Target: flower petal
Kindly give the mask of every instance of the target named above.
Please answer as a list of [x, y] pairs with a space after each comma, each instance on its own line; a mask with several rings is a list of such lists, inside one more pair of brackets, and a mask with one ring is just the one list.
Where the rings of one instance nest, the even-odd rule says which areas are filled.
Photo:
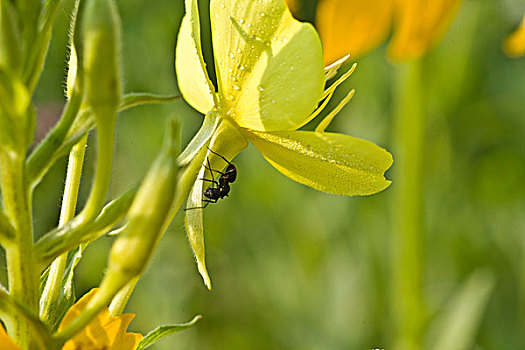
[[520, 27], [506, 38], [503, 44], [503, 48], [506, 54], [511, 57], [519, 57], [525, 55], [525, 16], [524, 14]]
[[[228, 120], [222, 119], [221, 123], [217, 128], [209, 144], [204, 163], [198, 174], [197, 178], [188, 198], [186, 206], [185, 224], [188, 237], [197, 262], [199, 272], [201, 275], [207, 288], [211, 290], [211, 281], [207, 271], [205, 260], [205, 246], [203, 228], [203, 188], [211, 185], [211, 179], [217, 180], [217, 175], [229, 162], [249, 144], [243, 135], [239, 132], [237, 127], [233, 126]], [[213, 176], [207, 168], [208, 164], [214, 171]]]
[[200, 30], [200, 23], [198, 9], [197, 0], [185, 0], [186, 13], [181, 22], [177, 43], [175, 64], [177, 77], [179, 88], [185, 100], [193, 107], [204, 115], [214, 107], [214, 93], [215, 89], [208, 76], [202, 52]]
[[394, 34], [389, 47], [389, 54], [392, 59], [398, 61], [418, 58], [425, 54], [444, 34], [451, 22], [459, 7], [461, 0], [435, 0], [431, 1], [423, 0], [396, 0], [395, 5], [395, 13]]
[[375, 48], [384, 40], [389, 33], [391, 24], [392, 12], [392, 4], [393, 0], [369, 0], [365, 1], [357, 0], [320, 0], [318, 4], [316, 19], [316, 25], [319, 30], [323, 44], [325, 61], [327, 63], [333, 62], [349, 53], [353, 56], [362, 56]]
[[185, 215], [185, 226], [188, 237], [197, 262], [198, 270], [202, 277], [207, 288], [211, 290], [211, 282], [206, 268], [205, 259], [205, 251], [203, 227], [203, 212], [201, 207], [203, 206], [202, 200], [203, 198], [203, 181], [198, 179], [203, 179], [205, 175], [205, 165], [204, 163], [199, 172], [194, 185], [187, 200]]
[[6, 332], [2, 325], [0, 325], [0, 343], [1, 349], [6, 350], [22, 350], [9, 336]]
[[392, 165], [392, 157], [387, 151], [368, 141], [342, 134], [300, 131], [269, 132], [267, 133], [246, 131], [245, 133], [247, 137], [271, 164], [282, 173], [293, 180], [325, 192], [349, 196], [358, 195], [369, 195], [380, 191], [388, 187], [391, 182], [384, 178], [384, 172]]
[[236, 1], [230, 0], [212, 0], [210, 6], [212, 33], [219, 95], [223, 107], [240, 126], [256, 130], [289, 130], [296, 129], [305, 124], [308, 117], [316, 106], [324, 86], [324, 77], [321, 41], [311, 24], [299, 22], [293, 19], [283, 0]]
[[[106, 349], [110, 350], [125, 349], [134, 349], [143, 338], [142, 334], [126, 332], [127, 329], [134, 316], [133, 314], [124, 314], [114, 317], [110, 317], [108, 308], [106, 308], [80, 332], [64, 344], [62, 350], [87, 349]], [[62, 321], [58, 329], [61, 330], [76, 319], [96, 293], [98, 289], [94, 288], [77, 301], [68, 311]]]

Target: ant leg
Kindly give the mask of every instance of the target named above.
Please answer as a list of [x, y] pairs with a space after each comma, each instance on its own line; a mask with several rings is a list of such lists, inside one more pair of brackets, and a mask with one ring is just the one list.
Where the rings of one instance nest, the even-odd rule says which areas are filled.
[[185, 208], [184, 211], [192, 210], [197, 209], [203, 209], [207, 207], [210, 203], [217, 203], [218, 200], [217, 199], [215, 200], [204, 199], [201, 201], [206, 203], [206, 204], [200, 207], [197, 207]]
[[208, 169], [205, 165], [206, 170], [207, 169], [211, 171], [210, 172], [212, 178], [212, 182], [216, 183], [215, 182], [215, 180], [213, 174], [213, 170], [211, 169], [210, 160], [209, 162], [209, 158], [208, 156], [206, 160], [207, 160]]
[[205, 178], [198, 178], [197, 180], [205, 181], [210, 182], [216, 185], [217, 186], [219, 186], [219, 183], [218, 182], [214, 180], [210, 180]]
[[229, 164], [230, 164], [232, 163], [223, 156], [217, 153], [211, 149], [212, 148], [207, 147], [209, 151], [216, 155], [220, 157], [226, 162]]
[[206, 166], [204, 167], [211, 172], [215, 171], [216, 172], [222, 175], [224, 175], [224, 173], [220, 171], [215, 169], [209, 168]]

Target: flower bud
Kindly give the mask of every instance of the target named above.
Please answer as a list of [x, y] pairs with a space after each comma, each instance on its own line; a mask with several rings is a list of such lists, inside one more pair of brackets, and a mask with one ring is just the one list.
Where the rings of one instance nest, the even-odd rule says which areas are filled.
[[105, 279], [109, 279], [113, 276], [118, 279], [124, 275], [129, 279], [140, 275], [146, 266], [156, 245], [167, 226], [166, 220], [170, 220], [170, 211], [175, 195], [179, 169], [176, 159], [178, 154], [178, 126], [174, 121], [163, 149], [150, 169], [135, 198], [127, 216], [127, 222], [124, 230], [116, 240], [111, 249], [109, 258], [108, 269]]
[[120, 22], [114, 0], [89, 0], [85, 5], [82, 20], [83, 62], [85, 77], [85, 85], [87, 101], [94, 114], [97, 124], [104, 123], [108, 120], [114, 121], [121, 97], [121, 86], [119, 65], [120, 61]]

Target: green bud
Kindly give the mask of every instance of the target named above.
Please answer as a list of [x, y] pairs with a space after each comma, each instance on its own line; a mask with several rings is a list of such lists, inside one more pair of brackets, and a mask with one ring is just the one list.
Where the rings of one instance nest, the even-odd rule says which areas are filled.
[[68, 64], [68, 69], [66, 89], [66, 96], [70, 99], [75, 88], [82, 89], [83, 85], [80, 80], [82, 73], [82, 64], [79, 68], [78, 62], [83, 60], [83, 46], [81, 42], [82, 32], [79, 27], [81, 22], [79, 18], [79, 10], [81, 4], [85, 2], [80, 3], [80, 0], [75, 0], [74, 6], [71, 14], [70, 33], [69, 42], [70, 48]]
[[114, 276], [119, 279], [126, 275], [128, 280], [141, 274], [148, 262], [155, 247], [167, 226], [167, 222], [171, 219], [170, 212], [175, 196], [179, 170], [176, 159], [178, 154], [178, 126], [177, 122], [172, 122], [167, 141], [151, 167], [135, 198], [127, 216], [127, 222], [125, 228], [112, 246], [109, 257], [108, 270], [105, 279], [110, 279]]
[[121, 98], [121, 86], [119, 66], [120, 60], [120, 22], [116, 6], [113, 0], [89, 0], [85, 5], [82, 20], [83, 63], [85, 78], [85, 90], [88, 103], [93, 111], [98, 125], [114, 120]]
[[0, 66], [4, 66], [14, 71], [18, 70], [21, 62], [21, 46], [20, 33], [16, 21], [17, 17], [9, 1], [0, 1]]

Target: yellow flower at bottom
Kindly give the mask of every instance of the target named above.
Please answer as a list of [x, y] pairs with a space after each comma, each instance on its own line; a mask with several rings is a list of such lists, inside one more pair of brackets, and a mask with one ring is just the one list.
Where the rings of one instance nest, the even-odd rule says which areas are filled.
[[511, 57], [519, 57], [525, 55], [525, 14], [519, 28], [508, 36], [505, 40], [503, 44], [503, 48], [506, 54]]
[[[134, 314], [123, 314], [112, 318], [109, 314], [109, 309], [106, 308], [90, 323], [79, 333], [65, 343], [62, 350], [96, 350], [100, 349], [109, 350], [131, 350], [135, 349], [143, 337], [140, 333], [129, 333], [125, 331], [134, 317]], [[98, 289], [93, 289], [81, 298], [72, 306], [66, 314], [59, 327], [59, 331], [72, 322], [82, 311], [95, 294]]]
[[0, 349], [5, 350], [22, 350], [9, 336], [6, 332], [4, 328], [0, 325]]

